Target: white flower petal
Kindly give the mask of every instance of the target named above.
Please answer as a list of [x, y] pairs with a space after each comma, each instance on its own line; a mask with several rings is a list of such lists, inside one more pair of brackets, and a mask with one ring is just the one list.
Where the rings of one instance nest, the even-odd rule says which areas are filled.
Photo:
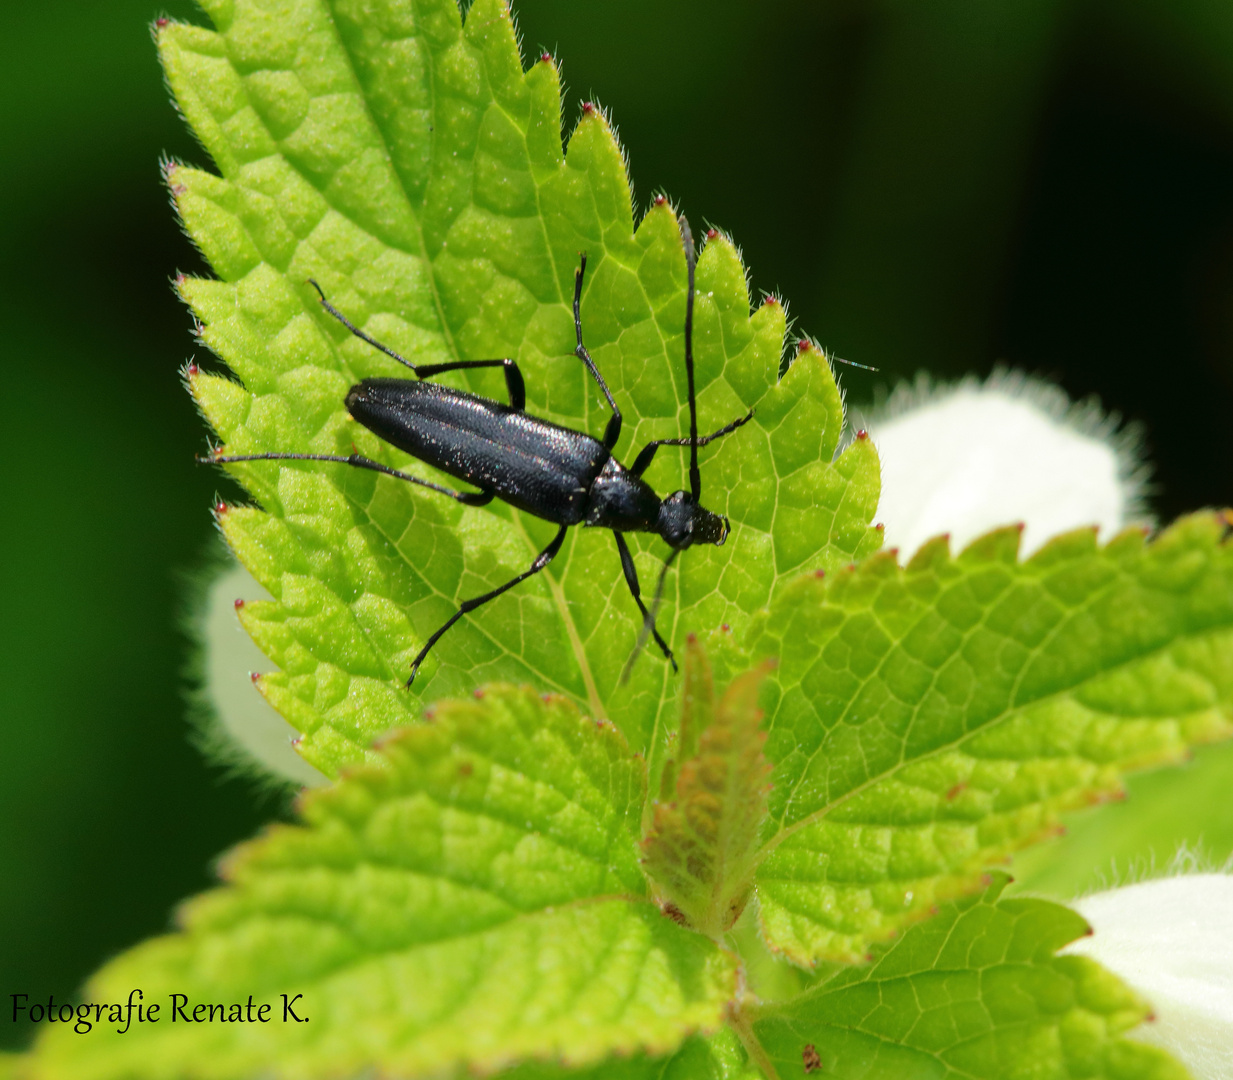
[[222, 571], [209, 587], [202, 623], [205, 692], [218, 718], [219, 730], [213, 734], [228, 739], [246, 758], [277, 777], [310, 787], [327, 783], [327, 778], [298, 755], [291, 743], [298, 733], [269, 705], [250, 680], [249, 672], [267, 672], [275, 668], [238, 623], [234, 601], [270, 599], [269, 595], [243, 567], [236, 565]]
[[1194, 874], [1139, 883], [1086, 897], [1072, 905], [1091, 923], [1095, 934], [1070, 945], [1065, 951], [1088, 955], [1115, 973], [1152, 1003], [1156, 1020], [1135, 1030], [1134, 1036], [1167, 1049], [1189, 1067], [1198, 1080], [1230, 1080], [1233, 1076], [1233, 876], [1222, 874]]
[[898, 388], [885, 405], [864, 419], [882, 461], [882, 491], [877, 518], [885, 527], [885, 545], [899, 548], [905, 560], [928, 538], [949, 532], [955, 552], [993, 527], [1019, 522], [1025, 525], [1021, 552], [1025, 557], [1061, 531], [1097, 524], [1107, 537], [1142, 514], [1141, 495], [1146, 469], [1137, 461], [1137, 433], [1133, 430], [1117, 433], [1117, 417], [1106, 417], [1094, 401], [1074, 406], [1058, 387], [1015, 373], [999, 372], [982, 384], [973, 379], [955, 385], [934, 387], [924, 378]]

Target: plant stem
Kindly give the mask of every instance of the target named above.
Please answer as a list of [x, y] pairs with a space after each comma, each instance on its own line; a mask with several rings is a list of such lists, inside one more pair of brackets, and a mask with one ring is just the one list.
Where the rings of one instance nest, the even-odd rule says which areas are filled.
[[778, 1072], [753, 1031], [749, 1017], [738, 1000], [729, 1004], [727, 1020], [738, 1035], [751, 1061], [755, 1063], [768, 1080], [779, 1080]]

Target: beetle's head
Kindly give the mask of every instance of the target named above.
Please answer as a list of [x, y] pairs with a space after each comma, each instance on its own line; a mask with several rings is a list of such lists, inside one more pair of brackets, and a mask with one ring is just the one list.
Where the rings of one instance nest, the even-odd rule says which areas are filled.
[[713, 513], [702, 507], [687, 491], [679, 490], [663, 500], [660, 506], [656, 531], [672, 547], [679, 550], [698, 543], [724, 544], [730, 530], [730, 523], [726, 516]]

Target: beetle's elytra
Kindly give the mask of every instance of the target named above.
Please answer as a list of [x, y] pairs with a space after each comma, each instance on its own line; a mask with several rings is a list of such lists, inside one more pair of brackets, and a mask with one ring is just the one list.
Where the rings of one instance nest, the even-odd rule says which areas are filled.
[[[626, 580], [644, 621], [643, 637], [650, 634], [676, 670], [674, 655], [655, 627], [655, 614], [667, 569], [681, 551], [696, 543], [723, 544], [729, 532], [729, 520], [702, 507], [697, 448], [734, 431], [752, 418], [752, 411], [708, 435], [698, 437], [692, 338], [696, 254], [688, 223], [682, 215], [678, 221], [686, 255], [688, 282], [684, 335], [690, 421], [689, 437], [649, 441], [638, 453], [631, 468], [623, 465], [613, 454], [623, 424], [619, 407], [583, 343], [580, 308], [587, 256], [581, 255], [575, 281], [573, 304], [577, 355], [598, 385], [613, 412], [601, 440], [525, 412], [525, 384], [517, 362], [510, 358], [415, 365], [362, 331], [330, 304], [314, 281], [323, 308], [353, 334], [411, 369], [417, 379], [365, 378], [349, 390], [344, 403], [353, 418], [384, 441], [479, 490], [462, 492], [410, 475], [354, 453], [348, 456], [299, 453], [215, 454], [205, 460], [222, 463], [262, 460], [303, 460], [335, 462], [376, 471], [434, 490], [469, 506], [482, 506], [495, 498], [559, 526], [557, 534], [526, 570], [494, 590], [466, 601], [426, 642], [414, 660], [406, 686], [410, 686], [429, 651], [456, 621], [547, 567], [559, 551], [570, 525], [611, 529]], [[657, 533], [673, 550], [663, 566], [651, 611], [644, 604], [632, 556], [623, 534], [632, 531]], [[661, 499], [641, 477], [662, 445], [690, 448], [690, 488]], [[502, 367], [509, 399], [506, 404], [424, 380], [449, 371]]]

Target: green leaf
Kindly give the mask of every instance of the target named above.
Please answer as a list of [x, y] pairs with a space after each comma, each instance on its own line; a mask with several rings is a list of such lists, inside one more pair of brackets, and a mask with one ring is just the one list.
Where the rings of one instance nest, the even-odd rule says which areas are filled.
[[[303, 800], [304, 827], [279, 827], [233, 854], [225, 866], [229, 885], [188, 905], [182, 933], [147, 943], [106, 966], [85, 989], [85, 1002], [122, 1001], [137, 986], [147, 1004], [162, 1003], [163, 1017], [119, 1035], [108, 1025], [85, 1036], [53, 1030], [40, 1041], [34, 1077], [246, 1076], [276, 1066], [277, 1075], [442, 1074], [463, 1066], [485, 1072], [521, 1060], [550, 1058], [567, 1067], [592, 1065], [615, 1051], [655, 1055], [675, 1051], [689, 1033], [718, 1027], [736, 987], [736, 958], [706, 938], [679, 928], [649, 899], [636, 856], [644, 770], [612, 725], [594, 723], [563, 698], [544, 700], [528, 691], [493, 687], [479, 700], [444, 703], [428, 723], [405, 730], [376, 751], [380, 761]], [[171, 993], [187, 994], [189, 1005], [255, 1001], [273, 1006], [271, 1023], [172, 1023]], [[295, 1011], [308, 1022], [282, 1022], [282, 994], [302, 994]]]
[[753, 1064], [732, 1027], [725, 1027], [708, 1036], [691, 1035], [674, 1054], [659, 1058], [637, 1055], [627, 1058], [613, 1058], [596, 1067], [580, 1070], [564, 1069], [558, 1066], [536, 1063], [521, 1065], [501, 1074], [503, 1080], [625, 1080], [763, 1080], [764, 1074]]
[[1218, 868], [1233, 857], [1233, 815], [1228, 814], [1228, 793], [1233, 785], [1233, 742], [1199, 748], [1181, 768], [1155, 771], [1128, 778], [1126, 798], [1096, 811], [1082, 810], [1062, 815], [1065, 837], [1032, 848], [1015, 857], [1015, 890], [1046, 894], [1064, 901], [1127, 882], [1176, 871], [1176, 867]]
[[768, 756], [775, 764], [764, 860], [756, 874], [761, 917], [770, 943], [799, 962], [857, 958], [944, 899], [973, 890], [986, 866], [1055, 830], [1059, 812], [1118, 796], [1123, 770], [1182, 758], [1192, 746], [1233, 732], [1233, 553], [1222, 518], [1205, 514], [1183, 519], [1148, 546], [1141, 531], [1127, 531], [1100, 549], [1090, 529], [1060, 536], [1023, 564], [1016, 560], [1017, 529], [995, 531], [951, 559], [944, 538], [926, 545], [904, 570], [889, 552], [828, 580], [808, 577], [784, 592], [752, 635], [751, 651], [781, 660], [766, 684]]
[[[188, 383], [201, 409], [230, 452], [359, 452], [421, 475], [427, 472], [350, 421], [341, 403], [348, 387], [362, 377], [406, 375], [405, 369], [353, 337], [320, 309], [308, 277], [356, 324], [417, 363], [513, 356], [525, 373], [530, 411], [596, 434], [607, 422], [607, 406], [575, 356], [570, 304], [579, 251], [589, 255], [582, 314], [585, 338], [625, 417], [619, 454], [688, 429], [683, 364], [685, 262], [672, 208], [659, 199], [637, 225], [622, 152], [602, 111], [587, 108], [562, 153], [559, 72], [549, 57], [523, 71], [509, 11], [501, 0], [476, 0], [463, 24], [454, 0], [286, 0], [206, 0], [216, 31], [172, 23], [158, 31], [160, 52], [177, 101], [222, 175], [172, 165], [167, 174], [182, 221], [221, 280], [181, 279], [178, 288], [202, 323], [201, 337], [242, 382], [191, 370]], [[456, 625], [434, 649], [410, 696], [399, 688], [420, 645], [466, 599], [524, 572], [552, 536], [552, 526], [500, 504], [474, 509], [396, 480], [340, 465], [262, 462], [229, 467], [263, 509], [220, 507], [219, 523], [237, 555], [275, 600], [245, 606], [243, 624], [282, 670], [260, 680], [264, 694], [303, 735], [300, 752], [327, 775], [363, 757], [374, 736], [418, 717], [417, 699], [457, 695], [486, 680], [529, 681], [619, 724], [636, 749], [663, 746], [675, 692], [669, 667], [655, 655], [642, 658], [627, 689], [616, 684], [642, 624], [609, 536], [575, 528], [551, 568]], [[687, 629], [739, 628], [796, 573], [843, 565], [876, 548], [877, 459], [866, 439], [833, 460], [843, 424], [841, 400], [825, 356], [807, 346], [780, 378], [786, 320], [782, 305], [769, 299], [751, 313], [745, 270], [730, 239], [714, 233], [700, 256], [695, 332], [700, 430], [712, 430], [753, 408], [755, 421], [701, 452], [705, 506], [729, 515], [734, 529], [725, 547], [689, 550], [670, 578], [658, 626], [679, 647]], [[684, 486], [685, 455], [664, 449], [646, 476], [661, 494]], [[634, 555], [644, 585], [655, 581], [666, 548], [644, 537]], [[442, 380], [503, 399], [500, 375], [480, 371]]]
[[759, 832], [765, 817], [771, 767], [762, 752], [766, 737], [760, 726], [762, 715], [756, 704], [759, 685], [772, 665], [768, 663], [735, 679], [717, 704], [713, 699], [711, 673], [703, 648], [693, 639], [686, 645], [685, 708], [680, 725], [680, 759], [664, 770], [664, 782], [674, 777], [669, 798], [653, 807], [653, 822], [644, 843], [644, 869], [657, 887], [658, 899], [687, 925], [716, 939], [730, 928], [743, 911], [752, 890]]
[[811, 1072], [821, 1077], [986, 1077], [990, 1078], [1075, 1077], [1146, 1080], [1184, 1080], [1188, 1073], [1161, 1050], [1120, 1037], [1148, 1015], [1148, 1007], [1114, 977], [1084, 957], [1054, 955], [1058, 949], [1089, 931], [1081, 916], [1046, 901], [1025, 899], [998, 900], [1007, 879], [1001, 875], [982, 895], [951, 903], [936, 918], [914, 927], [873, 965], [851, 968], [790, 1003], [748, 1009], [745, 1023], [781, 1079]]

